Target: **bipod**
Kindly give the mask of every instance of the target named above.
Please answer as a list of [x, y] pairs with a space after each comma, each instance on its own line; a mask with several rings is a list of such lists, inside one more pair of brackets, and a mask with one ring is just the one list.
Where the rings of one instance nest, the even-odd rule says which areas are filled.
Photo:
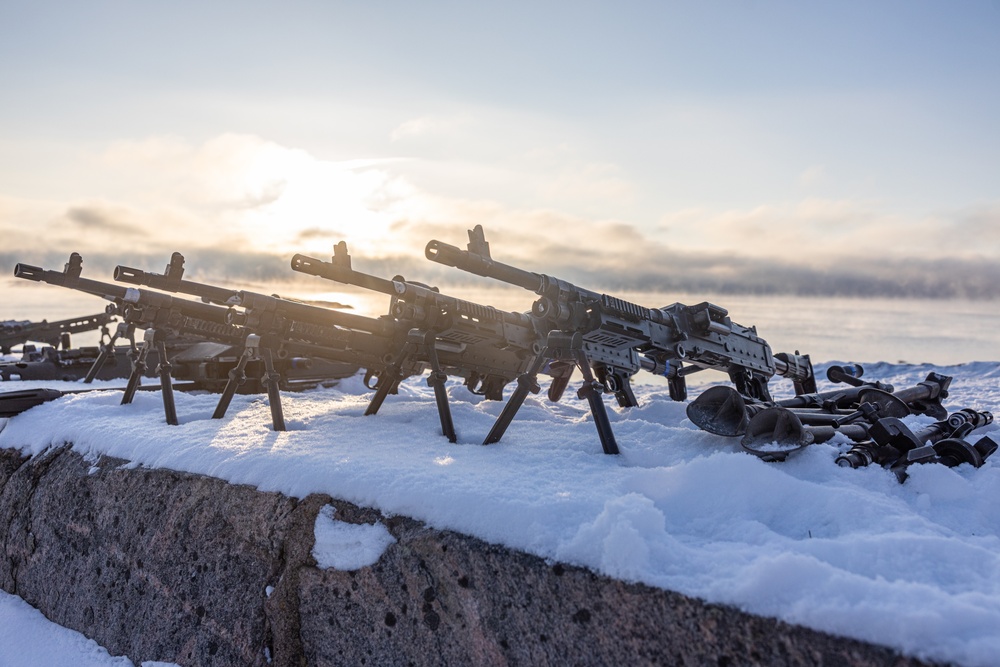
[[84, 385], [92, 383], [106, 362], [109, 357], [114, 357], [116, 354], [115, 344], [119, 338], [124, 337], [128, 339], [130, 344], [130, 355], [133, 360], [137, 352], [134, 334], [135, 328], [134, 324], [123, 322], [119, 322], [116, 328], [115, 334], [111, 337], [107, 343], [102, 342], [98, 356], [89, 369], [83, 381]]
[[262, 360], [265, 368], [261, 381], [267, 392], [273, 427], [274, 431], [286, 431], [280, 396], [280, 375], [274, 368], [272, 352], [270, 348], [261, 344], [261, 336], [254, 334], [248, 334], [245, 343], [243, 352], [236, 366], [228, 372], [229, 378], [212, 417], [214, 419], [220, 419], [225, 416], [232, 399], [239, 387], [247, 382], [245, 370], [248, 362], [252, 360]]
[[436, 333], [432, 330], [415, 329], [408, 331], [405, 343], [393, 360], [378, 377], [374, 387], [376, 391], [365, 412], [366, 416], [376, 414], [387, 396], [398, 391], [399, 383], [403, 378], [402, 368], [407, 365], [411, 357], [420, 350], [424, 350], [430, 369], [430, 374], [427, 380], [427, 385], [433, 388], [443, 434], [452, 443], [457, 442], [457, 437], [452, 418], [445, 385], [448, 377], [441, 367], [436, 347]]
[[[531, 364], [516, 380], [517, 385], [482, 444], [486, 445], [496, 443], [500, 440], [529, 393], [537, 393], [541, 390], [537, 380], [537, 375], [549, 359], [547, 346], [541, 350], [534, 358]], [[561, 388], [558, 394], [562, 393]]]
[[602, 445], [605, 454], [616, 455], [620, 453], [618, 446], [613, 433], [605, 405], [603, 401], [603, 386], [595, 378], [585, 354], [581, 347], [576, 347], [574, 351], [578, 361], [578, 365], [584, 378], [584, 383], [578, 391], [578, 397], [584, 398], [588, 401]]
[[458, 442], [452, 418], [445, 385], [448, 378], [447, 374], [441, 369], [436, 347], [436, 336], [432, 330], [425, 331], [414, 329], [408, 333], [408, 339], [425, 346], [427, 358], [431, 368], [426, 383], [433, 388], [443, 434], [453, 443]]
[[536, 355], [528, 369], [517, 378], [517, 386], [482, 444], [491, 444], [499, 441], [529, 393], [538, 393], [540, 389], [537, 380], [537, 375], [548, 361], [572, 361], [581, 371], [584, 381], [577, 393], [578, 398], [587, 399], [605, 454], [618, 454], [619, 450], [603, 400], [604, 387], [595, 377], [582, 346], [582, 335], [553, 331], [548, 334], [545, 348]]
[[141, 377], [145, 374], [148, 367], [147, 359], [149, 351], [155, 348], [160, 356], [159, 363], [156, 370], [159, 375], [166, 422], [171, 425], [178, 425], [172, 382], [170, 375], [171, 366], [166, 356], [165, 334], [160, 330], [150, 328], [145, 331], [142, 347], [134, 359], [132, 370], [122, 397], [121, 405], [131, 404], [136, 392], [140, 387]]

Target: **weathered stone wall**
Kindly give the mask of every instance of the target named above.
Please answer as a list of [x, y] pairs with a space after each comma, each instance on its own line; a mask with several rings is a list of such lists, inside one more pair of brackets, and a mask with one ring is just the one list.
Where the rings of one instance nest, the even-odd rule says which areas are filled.
[[[133, 661], [162, 660], [187, 665], [267, 665], [335, 665], [922, 665], [884, 648], [835, 637], [639, 585], [627, 584], [576, 568], [551, 563], [458, 534], [432, 530], [417, 522], [313, 495], [301, 501], [197, 475], [123, 467], [124, 462], [105, 458], [91, 464], [63, 447], [31, 460], [0, 449], [0, 587], [22, 597], [56, 622], [92, 637], [114, 654], [127, 654]], [[337, 507], [337, 520], [359, 523], [383, 522], [397, 540], [374, 566], [351, 572], [317, 569], [311, 555], [315, 516], [328, 501]]]

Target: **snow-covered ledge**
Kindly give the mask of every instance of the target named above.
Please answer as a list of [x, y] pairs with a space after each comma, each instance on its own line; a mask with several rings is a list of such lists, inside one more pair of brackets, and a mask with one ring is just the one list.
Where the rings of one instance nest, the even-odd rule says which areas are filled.
[[159, 660], [186, 665], [417, 665], [800, 664], [897, 665], [920, 664], [886, 649], [703, 603], [672, 592], [626, 583], [449, 532], [433, 530], [409, 518], [390, 517], [321, 495], [296, 500], [207, 477], [160, 469], [144, 469], [116, 459], [86, 460], [66, 447], [28, 459], [11, 449], [0, 449], [0, 587], [25, 599], [53, 620], [97, 640], [114, 655], [127, 655], [135, 662]]

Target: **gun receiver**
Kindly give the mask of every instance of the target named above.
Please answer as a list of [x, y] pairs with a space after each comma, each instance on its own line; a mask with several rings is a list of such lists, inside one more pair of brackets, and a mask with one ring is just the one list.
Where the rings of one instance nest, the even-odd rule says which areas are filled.
[[705, 369], [725, 371], [742, 395], [765, 402], [771, 399], [766, 382], [776, 373], [794, 380], [797, 394], [817, 391], [808, 355], [773, 354], [768, 344], [756, 334], [756, 329], [732, 322], [724, 308], [705, 302], [691, 306], [678, 303], [658, 309], [651, 309], [608, 295], [590, 291], [563, 280], [527, 271], [492, 260], [481, 225], [469, 231], [468, 251], [434, 240], [427, 244], [425, 254], [430, 260], [522, 287], [540, 296], [532, 305], [532, 312], [544, 330], [580, 333], [583, 338], [583, 348], [605, 388], [615, 392], [622, 406], [636, 405], [627, 381], [640, 368], [668, 377], [673, 400], [686, 399], [686, 375]]

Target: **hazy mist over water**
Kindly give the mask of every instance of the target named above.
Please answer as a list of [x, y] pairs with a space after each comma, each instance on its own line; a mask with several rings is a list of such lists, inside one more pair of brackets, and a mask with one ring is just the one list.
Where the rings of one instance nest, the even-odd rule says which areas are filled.
[[[692, 305], [706, 300], [728, 309], [731, 320], [745, 326], [756, 326], [758, 334], [769, 343], [775, 353], [798, 351], [810, 354], [815, 362], [829, 361], [930, 363], [941, 365], [1000, 359], [1000, 302], [957, 299], [912, 299], [723, 295], [639, 291], [613, 291], [613, 295], [649, 307], [661, 307], [676, 302]], [[0, 319], [54, 320], [103, 312], [106, 301], [72, 290], [8, 278], [2, 283], [4, 295]], [[309, 282], [241, 284], [238, 288], [302, 299], [349, 304], [356, 313], [375, 317], [387, 313], [389, 296], [317, 279], [312, 286]], [[478, 288], [445, 286], [445, 293], [503, 310], [528, 311], [536, 295], [516, 288]], [[94, 344], [98, 334], [75, 334], [73, 341], [79, 345]]]

